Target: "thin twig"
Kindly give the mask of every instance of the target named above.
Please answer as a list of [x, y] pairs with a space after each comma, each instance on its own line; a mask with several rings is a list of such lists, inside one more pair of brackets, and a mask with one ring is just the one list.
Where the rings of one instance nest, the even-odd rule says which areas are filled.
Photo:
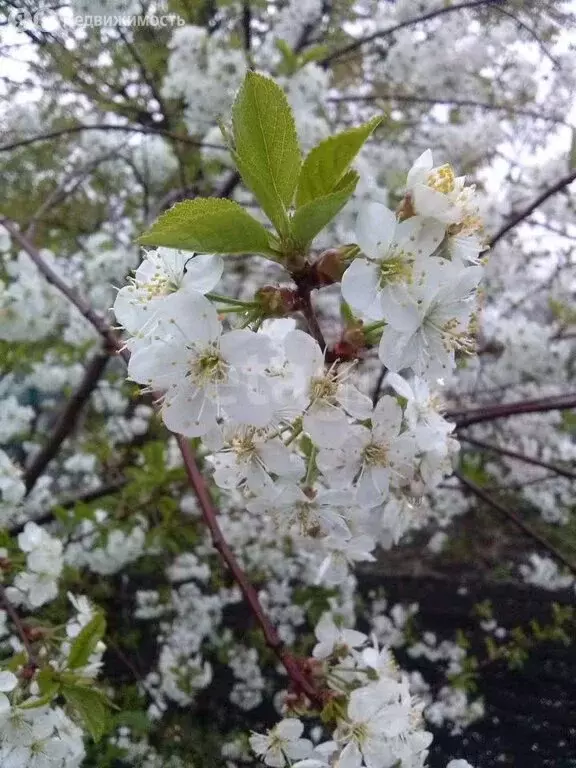
[[81, 168], [76, 168], [64, 178], [62, 182], [57, 186], [53, 190], [43, 202], [27, 223], [27, 228], [25, 232], [26, 237], [32, 241], [34, 240], [36, 225], [41, 221], [43, 216], [51, 209], [58, 205], [76, 192], [78, 188], [101, 164], [113, 159], [121, 159], [127, 162], [127, 159], [121, 156], [121, 148], [118, 148], [111, 152], [108, 152], [92, 161]]
[[249, 55], [251, 49], [252, 41], [251, 26], [252, 16], [250, 0], [243, 0], [242, 7], [242, 19], [243, 43], [246, 54]]
[[429, 12], [420, 16], [408, 19], [392, 27], [377, 31], [365, 37], [357, 39], [346, 46], [329, 54], [318, 63], [325, 66], [347, 54], [355, 51], [364, 45], [378, 39], [392, 35], [401, 30], [441, 16], [453, 12], [466, 9], [473, 9], [479, 7], [500, 4], [506, 0], [471, 0], [455, 5], [446, 5], [438, 9]]
[[115, 131], [129, 133], [159, 135], [177, 142], [200, 148], [207, 148], [228, 151], [226, 146], [202, 142], [185, 135], [176, 133], [168, 130], [151, 126], [116, 125], [106, 124], [75, 125], [22, 139], [0, 146], [0, 152], [5, 152], [15, 149], [28, 146], [40, 142], [54, 139], [64, 136], [87, 131]]
[[107, 345], [127, 362], [129, 358], [129, 352], [124, 347], [112, 328], [102, 316], [95, 312], [89, 303], [74, 289], [67, 284], [50, 265], [45, 262], [38, 249], [20, 231], [13, 221], [0, 217], [0, 224], [10, 233], [13, 238], [28, 255], [48, 282], [60, 291], [68, 301], [74, 305], [88, 322], [96, 329]]
[[555, 69], [558, 69], [560, 66], [559, 62], [548, 49], [545, 42], [541, 38], [536, 30], [513, 13], [510, 11], [500, 7], [496, 6], [496, 10], [510, 18], [530, 35], [536, 42], [545, 56], [551, 61]]
[[[79, 504], [86, 504], [91, 502], [113, 494], [123, 489], [127, 484], [128, 480], [122, 479], [114, 483], [111, 483], [78, 495], [71, 496], [56, 503], [54, 508], [50, 509], [38, 516], [31, 519], [32, 522], [41, 525], [51, 522], [55, 519], [55, 508], [69, 509]], [[9, 528], [10, 535], [17, 535], [24, 530], [27, 521]]]
[[492, 111], [508, 112], [515, 116], [523, 116], [530, 117], [536, 120], [540, 120], [557, 124], [568, 125], [562, 119], [531, 110], [519, 109], [510, 105], [489, 103], [466, 98], [451, 97], [443, 98], [437, 98], [418, 95], [390, 93], [384, 93], [360, 95], [350, 94], [339, 96], [329, 97], [328, 101], [332, 103], [342, 103], [388, 101], [393, 101], [409, 103], [441, 105], [476, 108]]
[[37, 667], [38, 663], [32, 646], [29, 639], [25, 628], [17, 612], [8, 597], [4, 586], [0, 582], [0, 600], [4, 606], [6, 612], [14, 625], [17, 632], [28, 655], [30, 663]]
[[528, 456], [520, 452], [508, 449], [469, 437], [465, 435], [459, 434], [458, 439], [469, 444], [485, 450], [515, 459], [519, 461], [546, 469], [571, 480], [576, 480], [576, 474], [556, 465], [550, 463], [537, 458]]
[[295, 276], [295, 280], [297, 287], [297, 292], [300, 300], [299, 307], [306, 320], [310, 332], [319, 345], [323, 353], [326, 349], [327, 345], [321, 328], [318, 321], [311, 299], [311, 293], [310, 289], [305, 283], [300, 281]]
[[576, 564], [574, 563], [551, 543], [520, 518], [516, 513], [506, 507], [502, 504], [491, 497], [486, 491], [471, 480], [463, 475], [459, 470], [455, 469], [454, 474], [465, 487], [492, 509], [508, 520], [524, 533], [535, 541], [553, 556], [557, 560], [569, 569], [572, 573], [576, 575]]
[[384, 380], [388, 371], [387, 367], [383, 365], [379, 373], [378, 378], [373, 390], [372, 397], [373, 404], [375, 407], [378, 401]]
[[528, 207], [521, 211], [512, 215], [509, 219], [491, 239], [489, 245], [492, 249], [499, 240], [505, 236], [510, 231], [526, 219], [539, 207], [552, 196], [566, 188], [576, 180], [576, 169], [562, 178], [558, 182], [538, 196]]
[[241, 179], [240, 174], [236, 171], [231, 171], [225, 178], [223, 182], [215, 192], [213, 197], [224, 198], [230, 197]]
[[576, 407], [576, 393], [568, 393], [563, 395], [537, 399], [498, 404], [493, 406], [487, 406], [466, 410], [450, 410], [445, 413], [446, 418], [456, 422], [456, 428], [460, 429], [474, 424], [522, 414], [545, 412], [552, 410], [568, 410]]
[[26, 496], [30, 493], [38, 480], [52, 460], [56, 457], [64, 441], [73, 431], [79, 416], [97, 386], [104, 372], [110, 357], [109, 352], [100, 350], [92, 358], [86, 367], [82, 380], [65, 405], [58, 418], [46, 444], [36, 455], [30, 465], [26, 470], [23, 478], [26, 489]]

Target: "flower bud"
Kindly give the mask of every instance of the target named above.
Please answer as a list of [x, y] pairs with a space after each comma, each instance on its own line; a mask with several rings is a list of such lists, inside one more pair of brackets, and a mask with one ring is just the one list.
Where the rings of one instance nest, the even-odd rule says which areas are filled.
[[340, 282], [350, 260], [358, 249], [356, 245], [344, 245], [337, 248], [330, 248], [321, 253], [314, 265], [314, 270], [316, 274], [319, 286], [328, 285], [335, 283]]
[[271, 286], [265, 286], [257, 291], [255, 298], [259, 305], [264, 316], [267, 317], [284, 317], [289, 315], [297, 309], [298, 298], [296, 292], [291, 288]]

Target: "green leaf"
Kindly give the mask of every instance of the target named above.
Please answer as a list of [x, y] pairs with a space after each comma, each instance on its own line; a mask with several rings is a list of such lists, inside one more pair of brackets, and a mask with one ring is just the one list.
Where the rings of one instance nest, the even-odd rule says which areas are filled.
[[326, 139], [313, 148], [305, 159], [303, 163], [296, 194], [296, 203], [299, 208], [314, 199], [321, 198], [335, 191], [339, 183], [349, 170], [350, 165], [366, 141], [381, 121], [381, 117], [377, 117], [363, 125], [346, 131]]
[[356, 185], [360, 177], [359, 173], [355, 169], [351, 169], [347, 171], [335, 185], [332, 192], [336, 192], [347, 188], [352, 184]]
[[277, 68], [277, 73], [285, 75], [293, 75], [298, 67], [298, 56], [286, 41], [278, 38], [275, 42], [275, 46], [282, 56], [281, 66]]
[[318, 61], [326, 57], [329, 53], [329, 47], [324, 44], [319, 44], [309, 48], [298, 57], [298, 68], [302, 68], [307, 64], [313, 62]]
[[125, 710], [118, 713], [114, 719], [117, 726], [122, 726], [129, 727], [130, 729], [139, 733], [145, 733], [151, 730], [152, 725], [151, 721], [146, 712], [139, 710]]
[[182, 201], [164, 213], [138, 241], [141, 245], [163, 246], [207, 253], [233, 254], [238, 253], [256, 253], [267, 254], [271, 252], [269, 235], [265, 227], [250, 216], [239, 204], [226, 199], [214, 198], [198, 199]]
[[76, 669], [85, 666], [88, 662], [91, 655], [94, 651], [98, 642], [102, 639], [106, 630], [106, 622], [102, 614], [98, 613], [85, 625], [77, 636], [72, 644], [68, 658], [68, 669]]
[[253, 192], [261, 206], [280, 234], [287, 235], [289, 225], [287, 211], [292, 202], [301, 164], [301, 156], [293, 114], [283, 91], [273, 80], [253, 72], [248, 72], [235, 100], [232, 110], [232, 119], [235, 147], [234, 158], [244, 182]]
[[59, 685], [57, 683], [53, 683], [52, 687], [44, 694], [39, 698], [30, 698], [18, 704], [20, 709], [34, 709], [43, 707], [52, 702], [58, 693], [59, 689]]
[[76, 713], [94, 740], [97, 741], [110, 729], [112, 721], [107, 700], [104, 694], [96, 689], [78, 685], [64, 685], [61, 692], [68, 704]]
[[36, 682], [38, 686], [40, 694], [43, 696], [52, 695], [59, 689], [59, 683], [57, 677], [58, 674], [54, 668], [50, 666], [46, 666], [41, 669], [36, 676]]
[[314, 238], [340, 211], [348, 201], [354, 192], [359, 178], [356, 173], [350, 181], [345, 188], [322, 197], [310, 201], [298, 208], [292, 217], [292, 235], [301, 247], [307, 246]]

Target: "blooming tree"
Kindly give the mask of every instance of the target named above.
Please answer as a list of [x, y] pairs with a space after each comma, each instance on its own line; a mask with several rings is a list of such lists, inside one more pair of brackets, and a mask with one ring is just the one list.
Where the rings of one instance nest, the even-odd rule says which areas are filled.
[[[566, 4], [540, 3], [534, 28], [525, 20], [528, 3], [359, 2], [340, 8], [317, 2], [179, 5], [119, 3], [101, 8], [77, 0], [67, 9], [9, 4], [6, 46], [25, 41], [26, 88], [46, 88], [40, 101], [14, 99], [6, 118], [5, 167], [7, 202], [1, 218], [0, 333], [3, 362], [0, 468], [2, 641], [0, 754], [6, 766], [185, 765], [203, 760], [205, 731], [188, 732], [212, 691], [228, 686], [216, 753], [225, 764], [260, 762], [276, 768], [389, 768], [427, 765], [433, 729], [448, 723], [455, 733], [483, 714], [471, 680], [478, 665], [461, 638], [443, 639], [413, 629], [418, 606], [388, 603], [377, 590], [362, 598], [362, 573], [428, 531], [427, 552], [441, 552], [457, 519], [481, 503], [524, 541], [520, 561], [509, 564], [529, 585], [573, 590], [574, 562], [555, 531], [573, 531], [574, 480], [572, 255], [573, 200], [563, 193], [575, 179], [571, 146], [559, 157], [556, 147], [568, 135], [572, 61], [563, 26], [573, 19]], [[481, 617], [489, 661], [528, 652], [529, 640], [499, 626], [485, 605]], [[397, 664], [400, 654], [437, 665], [435, 683]], [[537, 631], [558, 640], [574, 615], [556, 607], [552, 628]], [[241, 720], [230, 712], [252, 712], [273, 698], [275, 717]], [[539, 151], [543, 159], [535, 166], [513, 159]], [[448, 768], [467, 768], [469, 761], [455, 758]]]

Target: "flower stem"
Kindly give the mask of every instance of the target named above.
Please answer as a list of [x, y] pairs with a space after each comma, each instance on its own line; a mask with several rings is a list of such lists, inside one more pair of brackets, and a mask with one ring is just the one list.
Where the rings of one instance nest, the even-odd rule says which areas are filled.
[[256, 302], [248, 302], [230, 297], [224, 296], [214, 293], [207, 293], [206, 296], [209, 300], [230, 305], [234, 305], [239, 307], [252, 308], [258, 306]]
[[317, 450], [316, 446], [312, 445], [310, 453], [308, 460], [307, 470], [304, 484], [306, 488], [307, 487], [313, 485], [314, 476], [316, 469], [316, 458]]

